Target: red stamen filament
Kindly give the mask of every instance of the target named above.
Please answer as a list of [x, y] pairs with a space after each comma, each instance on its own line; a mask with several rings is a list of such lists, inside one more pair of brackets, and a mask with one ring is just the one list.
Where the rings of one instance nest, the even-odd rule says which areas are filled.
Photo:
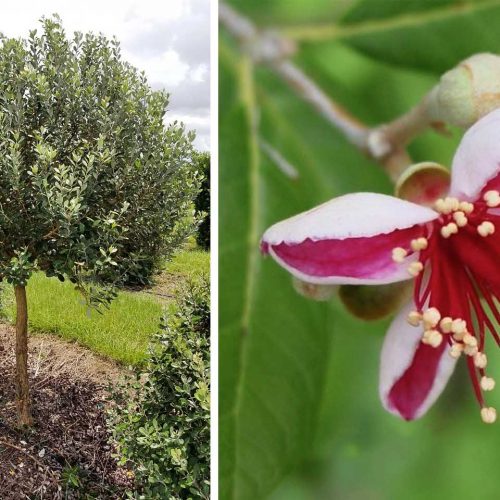
[[[450, 355], [456, 358], [463, 352], [467, 357], [467, 364], [475, 395], [481, 408], [481, 415], [484, 421], [490, 423], [496, 419], [495, 409], [485, 407], [483, 390], [491, 390], [495, 382], [485, 374], [486, 357], [483, 353], [485, 345], [485, 335], [488, 331], [500, 346], [500, 338], [490, 316], [500, 325], [500, 313], [497, 305], [500, 300], [500, 274], [497, 269], [500, 246], [500, 216], [490, 212], [499, 198], [498, 192], [488, 191], [482, 199], [473, 204], [461, 202], [455, 199], [438, 200], [436, 207], [441, 216], [433, 222], [427, 225], [421, 238], [412, 241], [409, 250], [401, 249], [401, 255], [410, 256], [418, 251], [418, 261], [410, 263], [409, 272], [415, 276], [414, 299], [417, 310], [409, 320], [412, 325], [423, 323], [424, 334], [422, 342], [437, 347], [444, 340], [449, 346]], [[447, 318], [445, 325], [435, 318]]]

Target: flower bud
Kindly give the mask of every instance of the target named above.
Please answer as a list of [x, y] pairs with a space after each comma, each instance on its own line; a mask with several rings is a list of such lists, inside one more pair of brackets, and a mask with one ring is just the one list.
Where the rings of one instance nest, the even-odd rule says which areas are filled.
[[411, 282], [406, 281], [390, 284], [365, 286], [367, 285], [340, 285], [339, 296], [342, 302], [349, 312], [360, 319], [369, 320], [375, 320], [383, 318], [394, 312], [405, 302], [410, 298], [412, 289]]
[[482, 53], [474, 55], [463, 61], [455, 68], [447, 72], [441, 77], [440, 82], [431, 92], [428, 97], [427, 111], [430, 121], [439, 123], [444, 122], [453, 125], [463, 127], [469, 127], [482, 117], [500, 106], [500, 56], [488, 53]]

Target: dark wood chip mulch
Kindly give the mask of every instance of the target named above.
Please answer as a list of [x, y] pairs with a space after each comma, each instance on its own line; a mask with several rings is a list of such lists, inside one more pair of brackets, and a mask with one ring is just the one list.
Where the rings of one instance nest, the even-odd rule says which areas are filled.
[[0, 349], [0, 496], [2, 500], [17, 499], [74, 499], [85, 498], [112, 499], [125, 498], [125, 490], [132, 485], [133, 479], [127, 470], [118, 467], [114, 459], [105, 420], [105, 387], [93, 381], [75, 380], [67, 373], [43, 376], [37, 375], [32, 385], [33, 413], [35, 425], [31, 430], [18, 430], [16, 423], [14, 373], [10, 362], [1, 362], [6, 353]]

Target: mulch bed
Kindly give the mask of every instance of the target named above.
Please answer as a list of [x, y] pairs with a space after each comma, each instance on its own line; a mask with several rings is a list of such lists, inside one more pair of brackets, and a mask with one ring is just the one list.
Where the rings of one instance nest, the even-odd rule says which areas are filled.
[[120, 371], [116, 366], [73, 344], [65, 343], [49, 336], [32, 338], [30, 342], [30, 374], [35, 426], [29, 430], [18, 430], [16, 423], [13, 341], [14, 333], [10, 327], [0, 324], [0, 496], [1, 500], [14, 499], [68, 499], [91, 498], [107, 499], [124, 498], [126, 490], [134, 485], [131, 472], [117, 466], [106, 426], [105, 411], [108, 385], [117, 379]]

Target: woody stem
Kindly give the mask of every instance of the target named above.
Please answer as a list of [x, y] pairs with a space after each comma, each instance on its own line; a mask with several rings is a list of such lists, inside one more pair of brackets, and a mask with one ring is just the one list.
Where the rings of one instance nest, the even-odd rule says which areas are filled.
[[222, 1], [219, 6], [219, 18], [221, 23], [233, 37], [237, 39], [242, 49], [249, 54], [255, 63], [264, 64], [273, 71], [297, 94], [312, 105], [331, 125], [342, 133], [354, 146], [374, 160], [386, 171], [394, 182], [399, 176], [412, 162], [406, 148], [408, 143], [430, 125], [426, 110], [425, 100], [407, 113], [389, 123], [371, 127], [364, 124], [331, 97], [289, 58], [296, 52], [295, 42], [272, 31], [259, 29], [247, 18]]

